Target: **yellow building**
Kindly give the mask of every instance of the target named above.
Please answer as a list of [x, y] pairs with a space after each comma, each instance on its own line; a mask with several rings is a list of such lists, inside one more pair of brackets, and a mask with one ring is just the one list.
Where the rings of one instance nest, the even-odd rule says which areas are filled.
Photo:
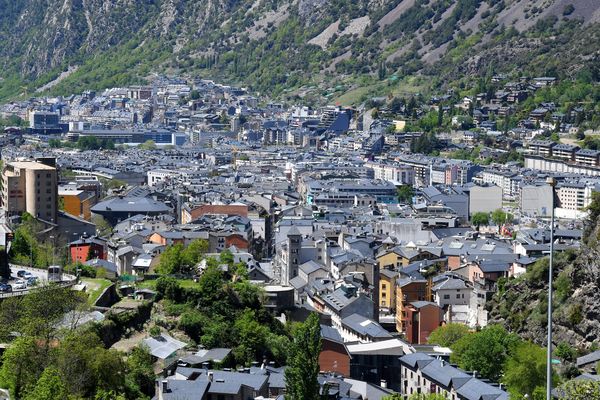
[[437, 251], [438, 249], [434, 252], [427, 250], [420, 249], [415, 246], [408, 245], [403, 247], [398, 246], [381, 252], [377, 257], [380, 268], [391, 267], [405, 267], [412, 263], [417, 261], [435, 259], [441, 257], [441, 248]]
[[379, 307], [383, 309], [388, 309], [390, 313], [394, 313], [396, 308], [396, 292], [395, 288], [396, 284], [395, 282], [399, 274], [398, 272], [390, 269], [384, 268], [380, 270], [379, 293]]

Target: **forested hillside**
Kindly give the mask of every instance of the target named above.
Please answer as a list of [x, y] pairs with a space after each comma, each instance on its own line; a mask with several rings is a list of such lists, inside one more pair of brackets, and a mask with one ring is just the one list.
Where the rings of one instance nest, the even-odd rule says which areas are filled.
[[473, 74], [486, 75], [494, 73], [548, 75], [592, 81], [598, 79], [600, 39], [600, 2], [581, 0], [233, 0], [226, 1], [146, 0], [26, 0], [20, 1], [0, 0], [0, 98], [31, 95], [40, 90], [61, 93], [141, 82], [154, 73], [168, 73], [213, 78], [247, 85], [254, 89], [276, 95], [294, 96], [323, 96], [327, 99], [346, 96], [346, 102], [355, 102], [380, 91], [421, 91], [443, 85], [462, 87], [471, 83]]

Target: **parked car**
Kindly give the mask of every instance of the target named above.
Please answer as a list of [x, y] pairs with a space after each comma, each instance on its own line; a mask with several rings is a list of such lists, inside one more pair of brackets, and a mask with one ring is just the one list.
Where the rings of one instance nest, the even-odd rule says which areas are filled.
[[13, 283], [12, 288], [16, 290], [23, 290], [27, 289], [27, 281], [24, 280], [24, 279], [20, 279]]
[[36, 286], [38, 283], [38, 277], [34, 276], [27, 278], [27, 286]]
[[0, 284], [0, 292], [12, 292], [12, 286], [8, 284]]
[[24, 275], [28, 273], [27, 271], [23, 270], [19, 270], [17, 273], [17, 277], [24, 277]]
[[32, 278], [30, 277], [35, 277], [35, 275], [34, 275], [30, 272], [26, 271], [25, 274], [23, 274], [22, 278], [27, 279]]

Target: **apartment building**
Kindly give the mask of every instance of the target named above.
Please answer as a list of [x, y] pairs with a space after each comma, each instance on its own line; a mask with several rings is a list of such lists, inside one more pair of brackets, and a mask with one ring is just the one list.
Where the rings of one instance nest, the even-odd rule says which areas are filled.
[[587, 207], [591, 203], [592, 199], [593, 186], [587, 185], [581, 182], [562, 182], [556, 187], [556, 192], [559, 202], [561, 208], [572, 210], [581, 210]]
[[13, 162], [7, 163], [2, 172], [2, 204], [9, 215], [16, 215], [26, 212], [37, 218], [50, 222], [57, 223], [58, 196], [57, 191], [57, 171], [49, 160], [46, 164], [38, 162], [30, 161]]
[[470, 373], [463, 371], [441, 359], [437, 359], [425, 353], [413, 353], [400, 357], [401, 371], [401, 392], [404, 398], [417, 394], [438, 394], [445, 398], [453, 400], [474, 399], [499, 400], [509, 400], [509, 394], [500, 386], [478, 379], [476, 372]]

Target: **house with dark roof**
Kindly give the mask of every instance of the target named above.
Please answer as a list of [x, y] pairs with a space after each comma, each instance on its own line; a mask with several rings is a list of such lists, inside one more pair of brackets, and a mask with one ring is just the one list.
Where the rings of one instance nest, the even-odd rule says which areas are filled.
[[154, 216], [171, 213], [172, 209], [165, 204], [147, 197], [124, 197], [118, 196], [98, 203], [91, 208], [91, 214], [100, 215], [112, 225], [138, 214]]
[[405, 315], [404, 320], [404, 329], [406, 338], [409, 343], [418, 344], [424, 344], [428, 342], [428, 338], [431, 332], [438, 328], [441, 324], [443, 320], [443, 310], [435, 303], [428, 301], [415, 301], [408, 304], [404, 309]]
[[269, 397], [269, 374], [258, 371], [238, 372], [222, 370], [214, 370], [178, 367], [173, 375], [163, 380], [157, 381], [155, 399], [160, 400], [216, 400], [221, 399], [242, 400], [253, 399], [260, 396]]
[[359, 342], [366, 343], [390, 339], [393, 336], [378, 323], [370, 319], [358, 314], [352, 314], [342, 319], [340, 331], [345, 342]]
[[402, 382], [402, 393], [408, 396], [418, 393], [427, 394], [438, 394], [448, 398], [464, 400], [509, 400], [509, 394], [497, 385], [486, 382], [477, 378], [476, 373], [471, 374], [463, 371], [443, 360], [424, 353], [413, 353], [400, 357]]
[[590, 370], [596, 367], [600, 361], [600, 350], [598, 350], [577, 358], [576, 363], [577, 367], [581, 369]]
[[319, 355], [319, 365], [321, 371], [337, 373], [346, 376], [350, 376], [350, 363], [351, 357], [340, 333], [335, 328], [321, 324], [321, 351]]

